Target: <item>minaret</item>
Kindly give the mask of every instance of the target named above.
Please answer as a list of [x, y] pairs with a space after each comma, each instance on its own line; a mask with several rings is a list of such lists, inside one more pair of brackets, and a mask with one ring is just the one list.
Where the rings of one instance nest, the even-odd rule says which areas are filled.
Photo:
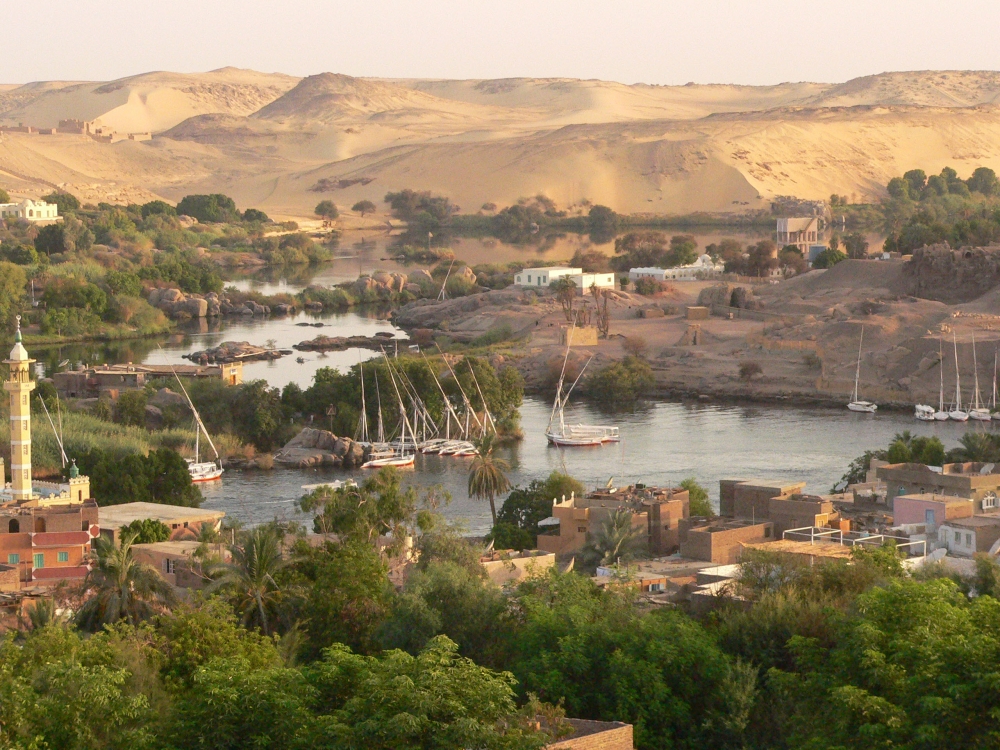
[[31, 456], [30, 395], [36, 384], [31, 380], [30, 369], [33, 363], [23, 345], [20, 327], [20, 316], [17, 316], [17, 330], [15, 336], [15, 344], [8, 359], [3, 362], [9, 366], [9, 376], [3, 386], [10, 398], [11, 480], [12, 499], [16, 502], [20, 503], [32, 500]]

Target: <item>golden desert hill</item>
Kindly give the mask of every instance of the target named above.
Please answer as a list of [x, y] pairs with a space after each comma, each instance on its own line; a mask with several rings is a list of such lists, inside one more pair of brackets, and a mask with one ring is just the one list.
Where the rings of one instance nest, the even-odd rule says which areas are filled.
[[569, 79], [435, 80], [357, 78], [328, 72], [304, 78], [226, 68], [199, 74], [153, 72], [109, 82], [47, 82], [0, 86], [0, 125], [52, 128], [65, 119], [91, 120], [120, 133], [153, 132], [153, 139], [105, 143], [77, 134], [0, 133], [0, 185], [16, 195], [37, 195], [59, 186], [86, 201], [139, 201], [159, 197], [175, 200], [191, 192], [223, 192], [278, 217], [305, 217], [319, 200], [329, 197], [343, 209], [365, 197], [379, 202], [384, 193], [406, 187], [444, 193], [470, 213], [487, 203], [507, 206], [523, 196], [545, 194], [564, 207], [599, 202], [628, 213], [736, 212], [762, 207], [779, 194], [819, 200], [834, 193], [877, 198], [888, 179], [914, 167], [935, 173], [950, 165], [964, 176], [980, 165], [1000, 170], [1000, 72], [887, 72], [838, 84], [788, 83], [772, 86], [703, 85], [661, 86]]

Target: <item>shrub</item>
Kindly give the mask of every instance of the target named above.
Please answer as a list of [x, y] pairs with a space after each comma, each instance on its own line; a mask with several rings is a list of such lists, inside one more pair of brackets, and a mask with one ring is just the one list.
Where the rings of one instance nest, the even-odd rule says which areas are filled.
[[626, 354], [638, 358], [644, 358], [647, 352], [648, 346], [644, 338], [637, 336], [627, 336], [622, 340], [621, 345]]
[[166, 541], [170, 539], [171, 531], [169, 527], [158, 519], [138, 519], [121, 527], [119, 533], [119, 539], [128, 534], [136, 534], [133, 544], [146, 544]]
[[656, 280], [649, 278], [640, 278], [635, 281], [635, 292], [644, 296], [651, 296], [656, 294], [661, 291], [661, 286]]
[[240, 220], [241, 216], [232, 198], [222, 194], [197, 194], [186, 196], [177, 204], [176, 211], [179, 215], [191, 216], [201, 222], [219, 223], [226, 222], [236, 222]]
[[493, 345], [508, 341], [514, 337], [514, 333], [510, 325], [505, 323], [489, 330], [472, 341], [472, 345], [478, 347], [484, 347]]
[[648, 394], [656, 384], [651, 367], [646, 362], [634, 356], [628, 356], [621, 361], [611, 364], [590, 376], [585, 383], [585, 391], [589, 396], [612, 406], [630, 404]]
[[747, 384], [755, 377], [762, 374], [762, 369], [760, 364], [755, 361], [744, 361], [740, 363], [739, 370], [739, 379]]

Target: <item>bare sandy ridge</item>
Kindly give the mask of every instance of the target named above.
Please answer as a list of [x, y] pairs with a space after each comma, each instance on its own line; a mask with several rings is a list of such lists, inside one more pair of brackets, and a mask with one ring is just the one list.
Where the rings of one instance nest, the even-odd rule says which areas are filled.
[[[199, 74], [153, 72], [109, 82], [41, 82], [0, 89], [0, 123], [53, 127], [60, 118], [95, 119], [121, 132], [154, 131], [152, 142], [100, 144], [81, 136], [0, 135], [0, 184], [25, 194], [46, 192], [51, 184], [95, 196], [152, 195], [175, 199], [194, 191], [220, 191], [279, 216], [303, 217], [324, 196], [344, 207], [406, 187], [444, 192], [468, 212], [488, 202], [506, 206], [523, 196], [544, 193], [566, 207], [589, 199], [625, 212], [680, 213], [695, 211], [734, 212], [763, 207], [777, 194], [823, 199], [833, 192], [877, 197], [890, 177], [917, 166], [935, 172], [948, 164], [964, 175], [982, 164], [1000, 170], [1000, 72], [892, 72], [839, 84], [789, 83], [764, 87], [717, 85], [658, 86], [572, 79], [435, 80], [360, 79], [328, 72], [303, 78], [226, 68]], [[320, 194], [313, 189], [322, 184], [334, 187]]]

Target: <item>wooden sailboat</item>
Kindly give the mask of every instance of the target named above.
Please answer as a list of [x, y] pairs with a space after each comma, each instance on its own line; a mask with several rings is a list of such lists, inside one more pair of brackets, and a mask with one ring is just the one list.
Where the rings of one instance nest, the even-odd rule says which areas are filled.
[[859, 389], [860, 367], [863, 342], [863, 337], [864, 329], [862, 326], [858, 355], [854, 390], [852, 399], [847, 406], [849, 410], [859, 412], [873, 413], [878, 409], [877, 404], [859, 399]]
[[943, 361], [943, 343], [939, 336], [939, 403], [938, 410], [933, 414], [935, 421], [948, 421], [949, 415], [944, 406]]
[[972, 338], [974, 366], [974, 400], [973, 407], [969, 412], [969, 418], [979, 421], [990, 421], [992, 417], [991, 411], [982, 403], [978, 380], [978, 365], [975, 345], [974, 332]]
[[954, 408], [949, 411], [949, 418], [956, 421], [964, 422], [969, 419], [969, 413], [962, 410], [960, 380], [959, 364], [957, 352], [957, 340], [953, 331], [953, 339], [954, 355], [956, 370], [956, 393], [955, 397]]
[[[401, 421], [401, 432], [397, 446], [389, 445], [384, 442], [384, 430], [380, 406], [379, 423], [381, 445], [377, 446], [369, 455], [369, 460], [364, 463], [361, 468], [404, 467], [414, 466], [415, 454], [413, 447], [415, 443], [413, 429], [409, 422], [404, 404], [390, 367], [389, 373], [392, 384], [396, 394]], [[407, 439], [408, 432], [410, 437]]]

